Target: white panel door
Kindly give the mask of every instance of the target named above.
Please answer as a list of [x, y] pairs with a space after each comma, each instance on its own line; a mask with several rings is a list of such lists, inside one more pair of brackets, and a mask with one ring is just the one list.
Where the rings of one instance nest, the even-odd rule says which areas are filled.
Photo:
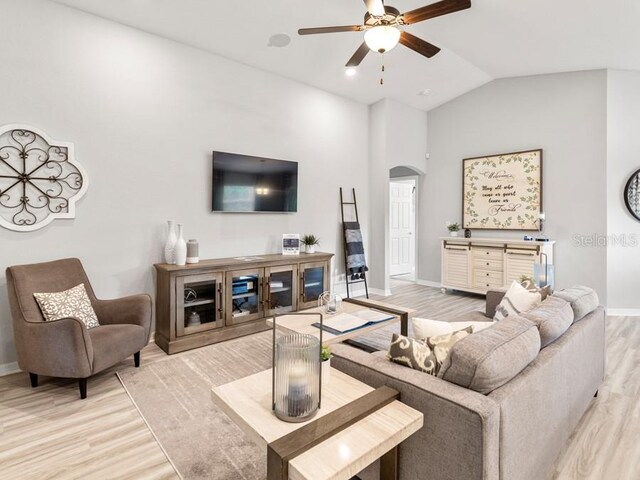
[[414, 225], [415, 221], [414, 208], [414, 186], [412, 183], [390, 182], [390, 275], [396, 275], [409, 274], [414, 272]]

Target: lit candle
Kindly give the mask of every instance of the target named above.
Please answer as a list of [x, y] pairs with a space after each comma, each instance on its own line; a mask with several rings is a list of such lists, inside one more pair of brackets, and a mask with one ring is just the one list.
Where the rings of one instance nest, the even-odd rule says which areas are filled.
[[309, 408], [310, 398], [308, 394], [309, 385], [307, 373], [307, 369], [301, 364], [295, 364], [290, 367], [288, 378], [288, 397], [289, 415], [293, 417], [305, 415]]

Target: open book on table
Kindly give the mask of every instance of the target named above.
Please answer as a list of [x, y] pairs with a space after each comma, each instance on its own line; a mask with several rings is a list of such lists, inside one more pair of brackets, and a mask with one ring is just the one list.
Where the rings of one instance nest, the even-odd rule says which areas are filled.
[[[394, 318], [394, 315], [377, 310], [371, 309], [364, 309], [351, 313], [341, 313], [331, 316], [324, 316], [323, 321], [324, 331], [338, 335], [347, 333], [386, 321]], [[311, 324], [320, 329], [320, 322]]]

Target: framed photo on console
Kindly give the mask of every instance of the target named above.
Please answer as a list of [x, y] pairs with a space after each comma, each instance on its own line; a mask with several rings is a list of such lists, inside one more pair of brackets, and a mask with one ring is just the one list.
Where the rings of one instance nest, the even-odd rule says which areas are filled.
[[540, 214], [542, 213], [542, 165], [543, 153], [542, 149], [463, 159], [463, 209], [462, 216], [464, 229], [509, 230], [538, 230]]

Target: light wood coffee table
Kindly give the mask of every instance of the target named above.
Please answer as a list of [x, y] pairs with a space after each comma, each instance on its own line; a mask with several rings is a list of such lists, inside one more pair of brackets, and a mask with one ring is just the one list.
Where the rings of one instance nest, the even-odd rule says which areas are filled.
[[[277, 419], [271, 409], [272, 370], [267, 370], [212, 389], [212, 399], [255, 443], [264, 448], [268, 455], [268, 480], [294, 479], [299, 480], [347, 480], [380, 458], [381, 462], [381, 479], [397, 480], [397, 446], [423, 426], [423, 414], [395, 399], [396, 392], [386, 387], [377, 390], [333, 368], [329, 382], [322, 387], [322, 407], [313, 419], [304, 423], [288, 423]], [[355, 416], [355, 420], [343, 429], [333, 428], [340, 422]]]
[[[353, 338], [395, 323], [400, 322], [400, 333], [406, 336], [408, 331], [408, 320], [414, 314], [416, 310], [400, 307], [369, 299], [344, 299], [341, 312], [352, 313], [362, 310], [371, 309], [378, 310], [393, 315], [393, 318], [346, 333], [336, 334], [327, 331], [323, 331], [323, 344], [329, 345], [346, 341], [368, 351], [374, 350], [366, 345], [351, 340]], [[278, 330], [288, 333], [297, 333], [308, 334], [319, 337], [320, 329], [312, 324], [318, 321], [318, 316], [300, 315], [293, 312], [278, 317], [276, 321]], [[331, 318], [331, 315], [324, 314], [323, 308], [314, 308], [298, 312], [303, 314], [312, 313], [323, 313], [325, 320]], [[266, 324], [273, 327], [273, 318], [269, 317]]]

